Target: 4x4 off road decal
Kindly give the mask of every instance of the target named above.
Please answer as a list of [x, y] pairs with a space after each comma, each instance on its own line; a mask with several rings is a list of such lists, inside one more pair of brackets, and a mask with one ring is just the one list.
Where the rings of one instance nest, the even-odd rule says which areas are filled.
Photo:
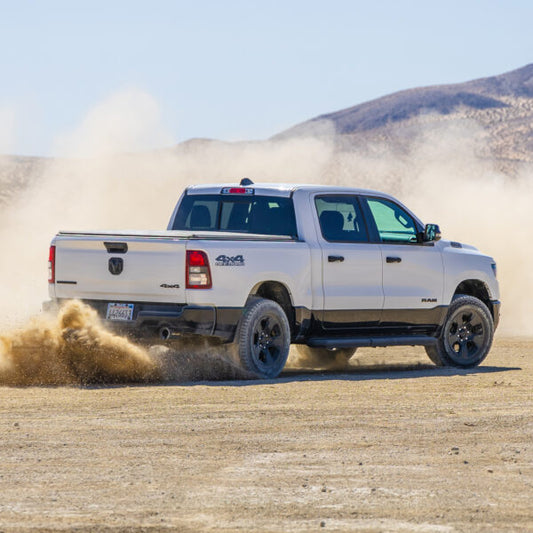
[[245, 266], [245, 261], [242, 255], [231, 256], [223, 255], [219, 255], [215, 260], [215, 266]]

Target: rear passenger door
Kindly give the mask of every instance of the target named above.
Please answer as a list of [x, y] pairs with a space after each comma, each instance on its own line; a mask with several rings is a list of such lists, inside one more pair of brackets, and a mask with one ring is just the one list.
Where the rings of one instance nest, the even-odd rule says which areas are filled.
[[346, 194], [318, 195], [314, 197], [314, 205], [320, 228], [319, 239], [322, 257], [323, 310], [319, 313], [323, 327], [328, 330], [349, 330], [365, 327], [377, 326], [380, 320], [384, 297], [382, 287], [382, 257], [379, 243], [370, 243], [369, 234], [358, 196]]

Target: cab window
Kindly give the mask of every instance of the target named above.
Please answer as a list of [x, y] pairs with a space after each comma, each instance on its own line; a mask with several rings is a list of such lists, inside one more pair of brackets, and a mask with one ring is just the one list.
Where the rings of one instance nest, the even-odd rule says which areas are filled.
[[403, 209], [392, 201], [380, 198], [366, 198], [366, 202], [373, 217], [381, 242], [390, 243], [416, 243], [418, 230], [414, 219]]
[[314, 198], [322, 235], [324, 239], [330, 242], [368, 242], [368, 235], [357, 196], [340, 195], [338, 196], [321, 196]]
[[186, 195], [180, 205], [172, 227], [173, 230], [200, 230], [262, 234], [297, 237], [297, 231], [292, 198], [263, 196], [217, 195]]

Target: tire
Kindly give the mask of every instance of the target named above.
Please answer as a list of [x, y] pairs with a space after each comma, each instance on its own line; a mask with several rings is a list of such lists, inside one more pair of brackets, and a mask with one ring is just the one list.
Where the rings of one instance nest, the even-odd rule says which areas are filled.
[[480, 364], [486, 357], [491, 347], [494, 333], [494, 326], [492, 317], [486, 305], [477, 298], [470, 296], [460, 295], [451, 303], [440, 335], [435, 346], [426, 346], [426, 352], [433, 363], [439, 366], [447, 366], [463, 368], [471, 368]]
[[237, 329], [235, 342], [239, 361], [243, 368], [260, 378], [273, 378], [277, 377], [285, 365], [289, 353], [291, 336], [288, 320], [284, 310], [275, 302], [267, 299], [259, 298], [251, 301], [245, 308]]
[[297, 348], [298, 352], [302, 357], [306, 364], [313, 366], [335, 367], [347, 365], [349, 360], [354, 354], [356, 352], [356, 348], [341, 348], [333, 350], [329, 350], [321, 347], [312, 347], [305, 345], [298, 345]]

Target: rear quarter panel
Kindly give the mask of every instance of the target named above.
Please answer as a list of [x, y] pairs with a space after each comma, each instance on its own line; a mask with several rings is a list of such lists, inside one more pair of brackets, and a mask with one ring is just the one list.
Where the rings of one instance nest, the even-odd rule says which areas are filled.
[[[212, 279], [212, 289], [186, 289], [186, 300], [189, 305], [211, 305], [219, 307], [243, 307], [249, 295], [259, 283], [266, 281], [276, 281], [282, 283], [289, 290], [293, 305], [311, 308], [312, 302], [311, 271], [310, 248], [305, 242], [289, 241], [224, 241], [194, 240], [187, 243], [187, 250], [202, 250], [208, 254]], [[230, 260], [217, 260], [223, 256]], [[233, 262], [231, 258], [239, 258]]]

